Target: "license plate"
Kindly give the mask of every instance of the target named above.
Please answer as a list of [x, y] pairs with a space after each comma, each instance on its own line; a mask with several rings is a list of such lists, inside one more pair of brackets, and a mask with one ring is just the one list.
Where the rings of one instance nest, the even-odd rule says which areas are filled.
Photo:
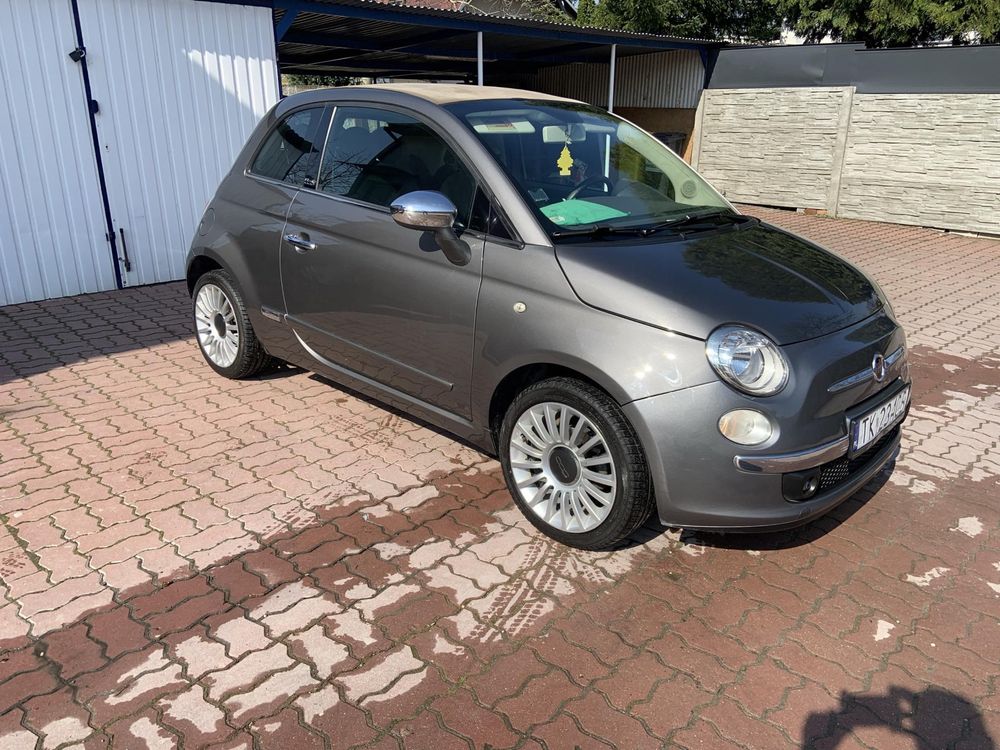
[[894, 396], [860, 417], [851, 422], [851, 454], [857, 454], [876, 441], [898, 424], [905, 412], [910, 399], [910, 387], [908, 386]]

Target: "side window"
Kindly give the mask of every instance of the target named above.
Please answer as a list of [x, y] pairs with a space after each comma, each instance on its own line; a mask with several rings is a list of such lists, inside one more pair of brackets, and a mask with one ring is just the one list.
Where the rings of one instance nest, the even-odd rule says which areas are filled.
[[500, 239], [512, 240], [513, 236], [502, 217], [492, 204], [490, 200], [481, 188], [477, 188], [475, 194], [471, 215], [468, 226], [472, 230]]
[[401, 195], [416, 190], [437, 190], [449, 197], [458, 209], [458, 222], [465, 226], [469, 225], [477, 182], [451, 147], [431, 129], [412, 117], [382, 109], [362, 107], [336, 107], [321, 167], [318, 189], [329, 194], [347, 197], [385, 207]]
[[326, 107], [321, 106], [295, 112], [279, 123], [266, 139], [255, 159], [250, 171], [254, 174], [296, 185], [313, 186], [319, 157], [319, 128]]

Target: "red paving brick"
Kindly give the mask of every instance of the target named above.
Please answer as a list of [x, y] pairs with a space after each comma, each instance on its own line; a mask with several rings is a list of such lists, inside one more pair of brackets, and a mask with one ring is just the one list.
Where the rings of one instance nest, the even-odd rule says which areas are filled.
[[184, 285], [173, 284], [0, 308], [0, 747], [435, 748], [724, 748], [988, 748], [1000, 741], [1000, 507], [1000, 243], [919, 229], [751, 209], [753, 213], [825, 244], [863, 266], [886, 288], [909, 335], [915, 401], [897, 464], [825, 520], [783, 534], [721, 537], [647, 527], [625, 551], [595, 554], [570, 551], [540, 537], [512, 506], [496, 462], [441, 434], [294, 369], [238, 384], [213, 376], [192, 343]]

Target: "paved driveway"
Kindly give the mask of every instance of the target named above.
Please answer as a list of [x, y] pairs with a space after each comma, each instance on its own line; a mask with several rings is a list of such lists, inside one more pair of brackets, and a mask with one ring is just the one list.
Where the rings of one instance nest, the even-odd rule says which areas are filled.
[[697, 536], [649, 528], [628, 549], [608, 554], [578, 553], [541, 539], [512, 507], [496, 462], [398, 414], [297, 371], [239, 384], [212, 376], [188, 333], [186, 293], [180, 283], [6, 308], [0, 323], [0, 748], [63, 747], [350, 747], [516, 747], [994, 748], [1000, 737], [1000, 243], [915, 229], [760, 211], [767, 218], [823, 242], [865, 267], [887, 288], [910, 335], [916, 401], [896, 466], [831, 516], [794, 533], [740, 537]]

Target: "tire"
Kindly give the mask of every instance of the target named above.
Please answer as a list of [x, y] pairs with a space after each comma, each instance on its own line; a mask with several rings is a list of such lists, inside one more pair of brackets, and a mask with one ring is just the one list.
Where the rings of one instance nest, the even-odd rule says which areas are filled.
[[192, 297], [192, 311], [199, 348], [209, 366], [219, 374], [231, 379], [249, 378], [275, 366], [276, 362], [264, 349], [254, 332], [247, 314], [247, 307], [243, 296], [230, 274], [224, 270], [216, 269], [203, 274], [196, 282]]
[[544, 534], [569, 546], [591, 551], [617, 547], [651, 515], [653, 496], [647, 463], [637, 435], [617, 403], [603, 391], [591, 384], [567, 377], [555, 377], [528, 386], [512, 401], [501, 424], [499, 444], [500, 458], [508, 488], [525, 517]]

